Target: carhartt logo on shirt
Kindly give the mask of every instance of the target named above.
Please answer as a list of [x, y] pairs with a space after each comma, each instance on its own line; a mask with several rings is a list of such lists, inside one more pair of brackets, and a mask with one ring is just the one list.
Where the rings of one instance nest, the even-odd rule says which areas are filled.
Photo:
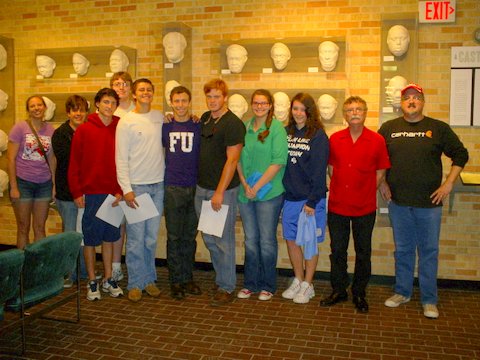
[[433, 134], [431, 130], [429, 130], [425, 132], [395, 132], [390, 135], [392, 139], [393, 138], [406, 137], [410, 138], [414, 138], [418, 137], [422, 138], [425, 137], [432, 138], [433, 136]]

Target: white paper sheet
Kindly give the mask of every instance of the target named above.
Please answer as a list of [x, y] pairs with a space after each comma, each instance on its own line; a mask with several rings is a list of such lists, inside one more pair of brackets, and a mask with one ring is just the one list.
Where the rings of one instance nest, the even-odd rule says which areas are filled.
[[160, 215], [151, 197], [148, 193], [144, 193], [134, 198], [139, 206], [134, 209], [128, 206], [125, 201], [120, 201], [120, 206], [124, 213], [127, 221], [129, 224], [133, 224], [139, 222], [147, 220]]
[[109, 194], [103, 203], [97, 211], [96, 216], [102, 220], [116, 227], [119, 227], [123, 219], [124, 213], [120, 206], [112, 207], [112, 203], [117, 199], [113, 195]]
[[211, 205], [211, 201], [203, 200], [202, 205], [198, 226], [198, 230], [199, 230], [207, 234], [213, 235], [218, 237], [222, 237], [228, 211], [229, 207], [228, 205], [222, 205], [221, 209], [217, 212], [213, 210]]

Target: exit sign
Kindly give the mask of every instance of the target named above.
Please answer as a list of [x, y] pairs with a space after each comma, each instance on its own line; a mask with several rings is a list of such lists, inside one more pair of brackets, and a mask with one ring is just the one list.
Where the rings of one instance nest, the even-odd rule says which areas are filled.
[[446, 23], [455, 22], [456, 9], [456, 5], [455, 0], [445, 1], [419, 1], [419, 23]]

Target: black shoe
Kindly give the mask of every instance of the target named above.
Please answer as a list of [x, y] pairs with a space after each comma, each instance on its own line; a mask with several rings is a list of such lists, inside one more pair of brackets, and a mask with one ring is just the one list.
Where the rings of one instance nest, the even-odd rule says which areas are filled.
[[194, 295], [201, 295], [202, 293], [201, 289], [200, 288], [194, 281], [191, 281], [181, 285], [185, 293], [191, 294]]
[[185, 293], [183, 288], [182, 285], [178, 284], [172, 284], [171, 287], [171, 297], [175, 299], [176, 300], [181, 300], [185, 298]]
[[320, 301], [320, 306], [326, 307], [331, 306], [344, 301], [348, 300], [348, 296], [347, 292], [342, 292], [340, 293], [336, 292], [332, 292], [328, 297]]
[[354, 296], [352, 301], [356, 308], [360, 313], [368, 313], [369, 309], [368, 303], [364, 297]]

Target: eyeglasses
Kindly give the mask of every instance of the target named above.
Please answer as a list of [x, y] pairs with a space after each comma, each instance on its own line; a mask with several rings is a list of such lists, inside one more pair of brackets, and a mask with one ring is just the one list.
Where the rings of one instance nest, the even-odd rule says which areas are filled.
[[401, 98], [402, 101], [407, 101], [411, 99], [418, 101], [423, 101], [424, 99], [425, 98], [421, 95], [403, 95]]
[[111, 85], [114, 87], [120, 88], [125, 87], [129, 87], [129, 83], [125, 82], [115, 82]]
[[270, 105], [270, 103], [266, 102], [252, 102], [252, 106], [258, 107], [259, 106], [264, 107]]
[[359, 113], [360, 114], [365, 112], [367, 110], [363, 108], [350, 108], [343, 111], [346, 113], [351, 114], [355, 112]]

